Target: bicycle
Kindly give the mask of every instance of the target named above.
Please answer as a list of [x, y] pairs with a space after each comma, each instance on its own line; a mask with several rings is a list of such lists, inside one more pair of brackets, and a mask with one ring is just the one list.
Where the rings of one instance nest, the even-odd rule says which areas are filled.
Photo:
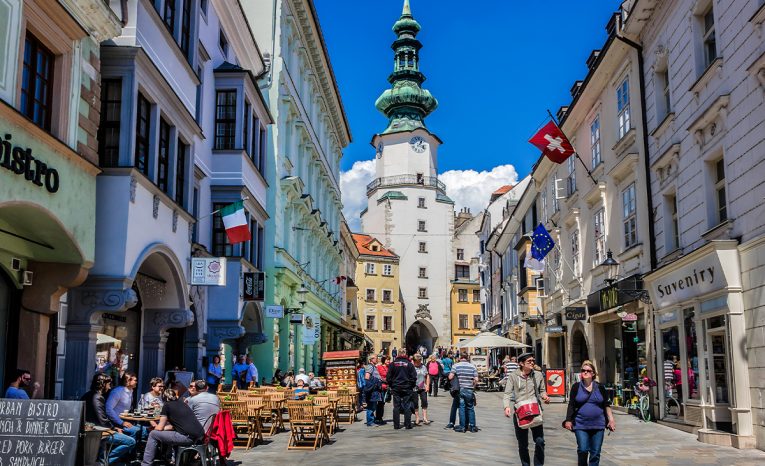
[[650, 422], [651, 418], [650, 401], [649, 392], [651, 387], [656, 386], [656, 382], [652, 381], [647, 377], [645, 377], [635, 385], [635, 392], [637, 396], [637, 402], [635, 405], [638, 415], [643, 422]]
[[664, 403], [665, 411], [665, 416], [669, 415], [679, 417], [681, 413], [681, 406], [678, 400], [674, 395], [674, 384], [666, 380], [665, 385], [665, 405]]

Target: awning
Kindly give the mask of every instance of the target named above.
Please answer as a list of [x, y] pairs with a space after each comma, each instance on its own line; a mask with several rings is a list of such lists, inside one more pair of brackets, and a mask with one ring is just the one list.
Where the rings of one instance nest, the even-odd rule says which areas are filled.
[[341, 335], [341, 338], [351, 341], [358, 340], [360, 344], [368, 339], [363, 333], [352, 328], [339, 323], [332, 322], [328, 320], [322, 319], [322, 324], [326, 324], [333, 327], [339, 331]]

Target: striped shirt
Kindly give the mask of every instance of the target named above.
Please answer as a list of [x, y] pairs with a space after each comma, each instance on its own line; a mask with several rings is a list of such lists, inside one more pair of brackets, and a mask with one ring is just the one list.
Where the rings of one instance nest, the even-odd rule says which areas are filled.
[[509, 374], [518, 370], [520, 365], [516, 362], [508, 361], [503, 363], [505, 376], [509, 375]]
[[456, 375], [458, 377], [460, 388], [474, 388], [474, 379], [478, 377], [476, 366], [471, 363], [465, 361], [461, 361], [453, 366], [452, 370]]

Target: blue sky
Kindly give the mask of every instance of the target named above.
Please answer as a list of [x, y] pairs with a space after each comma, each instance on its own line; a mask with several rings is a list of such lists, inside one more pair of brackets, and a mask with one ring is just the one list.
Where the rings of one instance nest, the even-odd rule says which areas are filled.
[[[491, 176], [489, 188], [514, 181], [508, 169], [492, 173], [495, 167], [511, 164], [521, 178], [529, 172], [540, 153], [526, 141], [545, 120], [548, 107], [554, 114], [560, 106], [571, 102], [569, 90], [574, 81], [586, 75], [585, 61], [593, 49], [601, 48], [606, 38], [605, 24], [621, 2], [614, 0], [551, 1], [542, 3], [516, 0], [471, 1], [443, 0], [411, 0], [412, 13], [423, 28], [418, 37], [422, 43], [420, 68], [428, 78], [424, 84], [439, 101], [439, 107], [425, 122], [445, 143], [439, 150], [439, 171], [459, 174], [466, 169]], [[374, 101], [389, 84], [386, 79], [392, 68], [392, 25], [400, 15], [403, 0], [315, 0], [316, 6], [354, 140], [346, 149], [341, 168], [349, 177], [353, 169], [370, 168], [354, 163], [373, 159], [374, 151], [369, 142], [374, 134], [385, 129], [386, 119], [374, 107]], [[349, 205], [349, 197], [364, 196], [346, 182], [343, 191], [345, 205]], [[473, 179], [480, 184], [482, 176]]]

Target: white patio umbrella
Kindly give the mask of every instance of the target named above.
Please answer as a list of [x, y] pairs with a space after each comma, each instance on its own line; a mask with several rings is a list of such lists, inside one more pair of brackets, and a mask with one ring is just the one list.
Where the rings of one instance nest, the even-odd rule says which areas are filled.
[[495, 333], [487, 331], [483, 331], [471, 339], [462, 342], [457, 345], [460, 348], [497, 348], [501, 347], [520, 348], [528, 348], [531, 346], [501, 336]]

